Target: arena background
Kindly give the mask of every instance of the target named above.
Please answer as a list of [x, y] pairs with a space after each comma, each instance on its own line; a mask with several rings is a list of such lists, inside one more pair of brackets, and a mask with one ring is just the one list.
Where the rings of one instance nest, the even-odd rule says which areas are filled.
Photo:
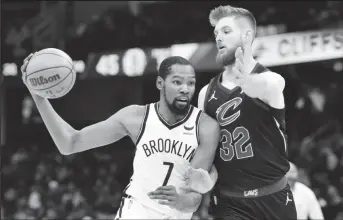
[[67, 96], [50, 101], [58, 113], [76, 129], [105, 119], [122, 107], [132, 104], [140, 104], [157, 101], [159, 97], [155, 84], [158, 64], [169, 55], [180, 55], [190, 60], [195, 66], [198, 76], [196, 94], [192, 104], [197, 104], [198, 92], [213, 76], [221, 71], [214, 58], [216, 51], [211, 27], [208, 21], [209, 10], [221, 4], [229, 4], [246, 8], [254, 13], [258, 24], [257, 38], [254, 44], [254, 54], [257, 60], [271, 69], [283, 75], [286, 80], [285, 97], [287, 112], [287, 131], [289, 138], [290, 160], [300, 168], [301, 181], [313, 189], [322, 207], [325, 218], [334, 220], [343, 219], [343, 100], [343, 3], [337, 1], [297, 2], [235, 2], [200, 1], [196, 2], [148, 1], [144, 2], [126, 1], [91, 2], [81, 1], [51, 1], [47, 2], [31, 1], [8, 1], [1, 3], [1, 61], [2, 71], [0, 76], [1, 172], [1, 219], [80, 219], [86, 216], [97, 219], [108, 219], [115, 215], [120, 202], [121, 194], [131, 175], [134, 146], [128, 138], [108, 146], [69, 156], [61, 155], [53, 143], [26, 89], [21, 81], [20, 68], [23, 59], [32, 52], [49, 47], [61, 48], [72, 57], [78, 72], [75, 86]]

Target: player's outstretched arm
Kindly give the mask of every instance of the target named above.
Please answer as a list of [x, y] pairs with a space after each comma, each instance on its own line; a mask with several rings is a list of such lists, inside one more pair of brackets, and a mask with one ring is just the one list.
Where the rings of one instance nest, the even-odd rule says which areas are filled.
[[247, 35], [249, 36], [242, 39], [243, 44], [243, 48], [240, 47], [236, 49], [235, 56], [236, 60], [235, 65], [232, 69], [235, 76], [233, 81], [239, 86], [241, 87], [245, 94], [253, 98], [259, 98], [267, 104], [277, 109], [284, 108], [284, 103], [283, 90], [285, 86], [285, 82], [284, 78], [280, 75], [274, 72], [269, 71], [258, 74], [250, 74], [253, 69], [256, 65], [257, 61], [253, 58], [252, 49], [252, 35]]
[[210, 191], [213, 187], [218, 177], [217, 172], [213, 164], [214, 159], [217, 147], [220, 140], [220, 127], [217, 121], [214, 120], [204, 113], [201, 114], [199, 121], [199, 145], [195, 155], [191, 162], [191, 167], [187, 173], [187, 186], [186, 193], [181, 195], [183, 198], [181, 204], [178, 205], [186, 209], [195, 212], [198, 208], [201, 202], [202, 195]]
[[125, 136], [130, 135], [128, 131], [124, 120], [128, 118], [134, 118], [137, 114], [137, 110], [145, 108], [143, 107], [134, 105], [126, 107], [120, 110], [107, 119], [79, 130], [75, 129], [62, 119], [53, 108], [47, 99], [41, 98], [33, 94], [33, 99], [34, 99], [41, 116], [54, 142], [61, 153], [67, 155], [84, 151], [109, 144], [119, 140]]
[[[139, 126], [143, 119], [146, 107], [134, 105], [123, 108], [106, 120], [84, 128], [80, 130], [76, 130], [60, 117], [46, 98], [42, 98], [29, 90], [34, 100], [42, 118], [54, 142], [61, 153], [66, 155], [83, 151], [105, 145], [112, 143], [128, 135], [135, 139], [136, 131], [135, 134], [129, 133], [127, 127], [134, 124]], [[26, 86], [25, 75], [25, 71], [29, 61], [33, 54], [30, 54], [24, 61], [24, 63], [21, 68], [24, 83]]]
[[203, 113], [200, 117], [199, 124], [199, 145], [195, 155], [191, 162], [191, 168], [189, 168], [187, 173], [188, 177], [188, 185], [193, 191], [204, 194], [212, 189], [217, 179], [217, 173], [215, 167], [213, 167], [213, 163], [217, 147], [220, 140], [220, 127], [218, 122], [207, 115], [207, 114]]
[[199, 132], [198, 136], [199, 140], [199, 145], [195, 155], [191, 162], [192, 168], [199, 168], [203, 169], [209, 172], [212, 167], [217, 147], [219, 143], [220, 139], [220, 126], [218, 122], [203, 112], [200, 117], [199, 122]]

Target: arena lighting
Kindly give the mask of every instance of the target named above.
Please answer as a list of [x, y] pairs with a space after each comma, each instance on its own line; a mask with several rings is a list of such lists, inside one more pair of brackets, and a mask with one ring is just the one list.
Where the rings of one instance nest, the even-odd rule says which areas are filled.
[[[267, 36], [257, 37], [253, 45], [253, 53], [256, 60], [267, 67], [319, 61], [343, 58], [343, 39], [340, 37], [343, 33], [343, 29], [312, 31], [289, 33]], [[214, 42], [206, 43], [176, 44], [169, 47], [161, 48], [135, 48], [124, 51], [115, 51], [107, 53], [98, 53], [95, 70], [98, 74], [103, 76], [116, 75], [139, 76], [143, 74], [155, 74], [161, 61], [169, 56], [181, 56], [189, 60], [194, 66], [197, 71], [218, 71], [221, 67], [215, 62], [215, 58], [217, 51]]]
[[[86, 70], [83, 78], [93, 78], [106, 76], [125, 75], [131, 77], [149, 74], [156, 74], [160, 63], [164, 59], [169, 56], [181, 56], [189, 60], [194, 66], [197, 71], [205, 72], [208, 71], [220, 71], [221, 67], [216, 63], [215, 58], [217, 51], [216, 46], [214, 42], [209, 42], [205, 43], [174, 44], [168, 47], [158, 48], [132, 48], [125, 50], [115, 50], [110, 52], [91, 54], [86, 62], [82, 61], [74, 61], [76, 69], [80, 73]], [[254, 42], [253, 47], [253, 53], [256, 60], [267, 67], [328, 60], [343, 58], [343, 29], [331, 29], [329, 30], [322, 30], [288, 33], [267, 36], [257, 37]], [[18, 75], [18, 69], [15, 63], [7, 63], [3, 65], [3, 74], [6, 76], [14, 76]], [[340, 70], [340, 64], [337, 64], [335, 68]], [[85, 63], [90, 64], [85, 68]]]
[[335, 63], [334, 61], [333, 67], [334, 71], [338, 72], [342, 72], [343, 70], [343, 62], [341, 61], [336, 61]]

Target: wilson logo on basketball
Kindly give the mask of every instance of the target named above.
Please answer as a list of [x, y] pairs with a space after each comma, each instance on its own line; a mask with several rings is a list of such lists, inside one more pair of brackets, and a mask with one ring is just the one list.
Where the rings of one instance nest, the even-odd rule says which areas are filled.
[[42, 85], [46, 84], [59, 80], [60, 78], [59, 74], [54, 75], [49, 77], [45, 77], [41, 76], [40, 77], [32, 78], [29, 79], [32, 86]]

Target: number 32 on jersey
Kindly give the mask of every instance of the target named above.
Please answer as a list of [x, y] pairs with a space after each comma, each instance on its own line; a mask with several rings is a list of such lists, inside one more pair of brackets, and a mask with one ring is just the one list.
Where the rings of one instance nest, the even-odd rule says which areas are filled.
[[243, 150], [243, 148], [245, 143], [249, 141], [250, 139], [249, 131], [246, 128], [242, 127], [236, 127], [232, 134], [227, 130], [222, 128], [221, 132], [221, 143], [222, 145], [220, 151], [220, 157], [225, 161], [231, 161], [235, 155], [236, 154], [237, 159], [242, 159], [252, 157], [254, 156], [252, 146], [250, 142]]
[[[250, 139], [249, 131], [244, 127], [240, 126], [241, 127], [236, 127], [232, 133], [225, 129], [221, 129], [221, 140], [220, 157], [225, 161], [231, 161], [236, 154], [237, 159], [242, 159], [252, 157], [254, 156], [252, 146], [250, 142], [243, 150], [244, 146]], [[237, 107], [244, 101], [240, 97], [236, 97], [226, 102], [217, 109], [216, 113], [216, 117], [218, 121], [221, 126], [226, 126], [232, 123], [240, 117], [240, 110], [235, 111]], [[230, 116], [226, 117], [225, 116], [228, 111], [234, 111]]]

